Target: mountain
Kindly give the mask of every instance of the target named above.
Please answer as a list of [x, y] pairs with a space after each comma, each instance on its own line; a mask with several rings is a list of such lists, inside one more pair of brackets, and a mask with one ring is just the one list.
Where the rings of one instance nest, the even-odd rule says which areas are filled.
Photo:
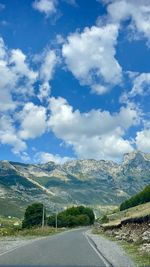
[[43, 164], [26, 164], [8, 161], [0, 161], [0, 205], [2, 208], [1, 214], [22, 216], [25, 208], [29, 203], [36, 202], [43, 202], [47, 207], [48, 212], [60, 211], [63, 207], [74, 204], [97, 205], [114, 205], [119, 204], [131, 196], [143, 189], [146, 185], [150, 183], [150, 156], [137, 151], [131, 153], [125, 154], [122, 163], [119, 164], [111, 161], [102, 160], [98, 161], [92, 159], [82, 160], [74, 160], [61, 165], [50, 162]]

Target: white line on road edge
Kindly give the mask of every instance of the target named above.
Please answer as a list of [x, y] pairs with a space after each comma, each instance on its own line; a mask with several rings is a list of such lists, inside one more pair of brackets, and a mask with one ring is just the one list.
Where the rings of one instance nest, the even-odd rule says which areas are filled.
[[89, 237], [87, 233], [85, 231], [83, 234], [87, 240], [89, 244], [93, 249], [101, 260], [103, 261], [106, 266], [107, 267], [113, 267], [113, 265], [108, 261], [107, 260], [99, 250], [98, 250], [96, 245], [94, 241], [90, 238]]

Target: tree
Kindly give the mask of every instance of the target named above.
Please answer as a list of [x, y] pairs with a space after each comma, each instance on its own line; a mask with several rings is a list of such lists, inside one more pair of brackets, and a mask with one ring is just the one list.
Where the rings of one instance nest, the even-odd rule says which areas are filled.
[[[83, 206], [79, 206], [77, 207], [73, 207], [69, 208], [64, 211], [59, 213], [57, 217], [58, 227], [72, 227], [81, 226], [85, 226], [93, 224], [95, 219], [93, 211], [91, 208], [88, 208]], [[55, 227], [55, 216], [53, 215], [48, 218], [48, 225], [51, 226]]]
[[[39, 203], [35, 203], [33, 204], [28, 206], [25, 212], [24, 219], [22, 223], [22, 228], [30, 228], [36, 226], [40, 226], [42, 225], [43, 211], [43, 204]], [[44, 219], [46, 219], [46, 211], [44, 208]]]

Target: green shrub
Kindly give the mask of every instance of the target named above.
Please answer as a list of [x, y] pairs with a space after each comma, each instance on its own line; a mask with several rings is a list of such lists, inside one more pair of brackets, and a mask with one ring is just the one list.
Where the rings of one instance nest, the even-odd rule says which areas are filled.
[[107, 215], [105, 215], [100, 219], [100, 223], [104, 224], [102, 223], [108, 223], [109, 221], [109, 217], [108, 219]]

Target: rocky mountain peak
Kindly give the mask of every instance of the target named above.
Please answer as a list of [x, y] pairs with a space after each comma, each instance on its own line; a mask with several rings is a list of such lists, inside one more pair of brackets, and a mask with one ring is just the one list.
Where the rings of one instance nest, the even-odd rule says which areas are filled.
[[134, 161], [135, 162], [138, 164], [139, 163], [140, 165], [143, 161], [144, 160], [145, 160], [144, 154], [142, 152], [135, 150], [134, 151], [130, 153], [126, 153], [124, 156], [123, 161], [123, 165], [127, 165], [132, 162]]

